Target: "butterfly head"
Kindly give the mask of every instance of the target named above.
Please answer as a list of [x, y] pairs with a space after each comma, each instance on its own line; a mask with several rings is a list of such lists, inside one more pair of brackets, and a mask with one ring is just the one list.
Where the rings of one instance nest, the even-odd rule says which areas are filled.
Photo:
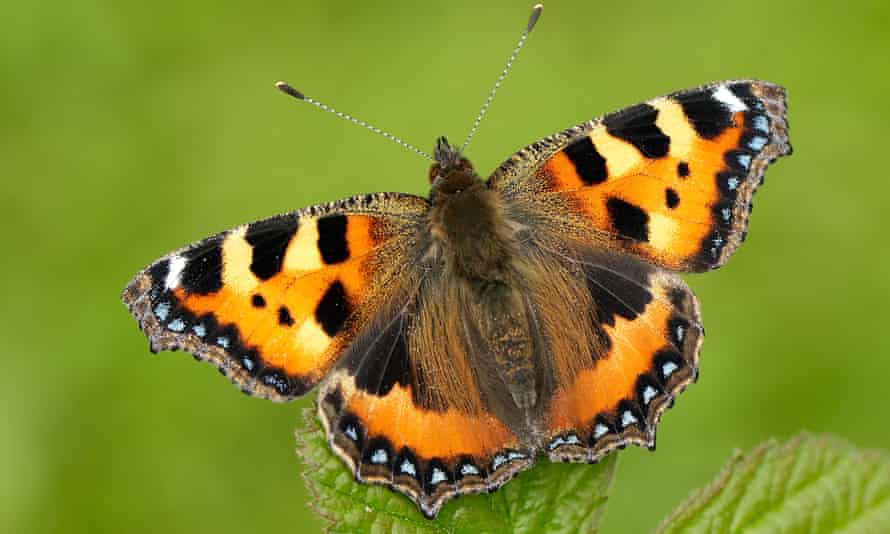
[[434, 162], [429, 171], [429, 178], [431, 185], [431, 196], [436, 197], [442, 195], [452, 196], [481, 182], [469, 160], [464, 157], [457, 148], [451, 146], [445, 137], [439, 137], [434, 150]]
[[487, 280], [499, 274], [498, 268], [505, 263], [507, 252], [502, 230], [506, 226], [499, 216], [497, 193], [489, 189], [476, 173], [472, 165], [461, 153], [460, 149], [451, 146], [445, 137], [439, 137], [433, 153], [435, 161], [430, 169], [430, 233], [437, 243], [435, 257], [440, 251], [448, 272], [457, 273], [469, 280]]

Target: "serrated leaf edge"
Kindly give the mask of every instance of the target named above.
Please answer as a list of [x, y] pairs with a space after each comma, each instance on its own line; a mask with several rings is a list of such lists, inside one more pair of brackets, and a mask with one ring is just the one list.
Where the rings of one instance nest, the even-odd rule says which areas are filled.
[[[733, 455], [714, 480], [702, 489], [693, 492], [685, 501], [663, 520], [655, 532], [660, 533], [668, 532], [674, 524], [681, 524], [695, 519], [696, 514], [707, 514], [712, 504], [719, 500], [728, 486], [733, 476], [740, 476], [747, 479], [754, 475], [757, 467], [769, 460], [768, 455], [776, 458], [791, 457], [796, 464], [801, 459], [793, 452], [800, 449], [802, 445], [809, 445], [816, 448], [828, 447], [842, 454], [853, 454], [849, 461], [874, 463], [882, 460], [887, 461], [886, 453], [874, 450], [861, 450], [841, 438], [827, 434], [815, 435], [808, 432], [802, 432], [786, 442], [780, 443], [775, 439], [771, 439], [745, 454], [738, 450], [734, 451]], [[780, 502], [785, 503], [806, 492], [816, 481], [833, 476], [838, 469], [848, 463], [842, 459], [829, 467], [827, 471], [820, 471], [807, 480], [799, 481], [794, 488], [787, 487], [783, 488], [783, 495], [788, 495]], [[736, 530], [740, 528], [751, 529], [762, 524], [767, 517], [778, 508], [773, 506], [759, 512], [753, 524], [747, 523], [743, 526], [734, 523], [730, 529]], [[864, 517], [858, 517], [846, 524], [837, 526], [847, 529], [850, 524], [860, 522]], [[884, 503], [890, 501], [890, 492], [887, 496], [876, 502], [878, 508]], [[738, 501], [744, 496], [741, 495], [731, 500]], [[865, 514], [872, 514], [877, 508], [873, 508]], [[789, 483], [792, 477], [786, 479]]]

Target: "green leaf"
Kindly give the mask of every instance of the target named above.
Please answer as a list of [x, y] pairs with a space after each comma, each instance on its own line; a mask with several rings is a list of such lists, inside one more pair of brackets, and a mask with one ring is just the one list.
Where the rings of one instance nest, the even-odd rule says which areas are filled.
[[298, 453], [305, 465], [303, 476], [313, 498], [312, 506], [325, 522], [329, 532], [466, 533], [476, 534], [506, 532], [526, 533], [547, 532], [551, 533], [596, 532], [606, 507], [608, 494], [617, 464], [614, 453], [596, 465], [552, 463], [542, 460], [534, 467], [491, 494], [465, 495], [448, 502], [435, 520], [426, 520], [409, 498], [383, 487], [358, 483], [344, 463], [330, 449], [312, 410], [305, 410], [306, 423], [297, 430]]
[[835, 437], [803, 434], [784, 444], [771, 441], [744, 455], [737, 453], [714, 482], [691, 497], [664, 522], [659, 529], [660, 533], [719, 532], [804, 532], [808, 533], [869, 532], [890, 532], [890, 455], [880, 451], [862, 451]]

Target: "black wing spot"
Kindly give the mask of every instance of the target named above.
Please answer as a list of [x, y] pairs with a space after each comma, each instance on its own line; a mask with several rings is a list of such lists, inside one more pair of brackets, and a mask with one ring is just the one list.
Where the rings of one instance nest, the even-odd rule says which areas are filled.
[[250, 270], [261, 280], [266, 280], [280, 272], [287, 247], [298, 228], [298, 217], [294, 214], [288, 214], [253, 223], [248, 226], [244, 239], [253, 247]]
[[640, 104], [606, 117], [604, 121], [608, 133], [632, 144], [645, 156], [649, 158], [658, 158], [665, 157], [668, 153], [671, 139], [663, 133], [655, 123], [659, 110], [647, 104]]
[[348, 244], [346, 239], [347, 223], [347, 217], [344, 215], [333, 215], [320, 218], [317, 222], [318, 239], [317, 244], [324, 263], [329, 265], [343, 262], [349, 258]]
[[606, 206], [613, 226], [622, 237], [644, 242], [648, 241], [649, 235], [648, 225], [649, 217], [647, 213], [637, 206], [616, 197], [611, 197], [606, 201]]
[[351, 308], [343, 285], [339, 280], [335, 280], [328, 288], [315, 310], [315, 318], [325, 332], [330, 337], [334, 337], [342, 328], [351, 313]]
[[262, 308], [266, 306], [266, 300], [262, 295], [258, 294], [254, 294], [251, 299], [252, 305], [257, 308]]
[[666, 206], [671, 209], [675, 209], [678, 205], [680, 201], [679, 195], [677, 193], [673, 188], [666, 188], [665, 192], [666, 198]]
[[596, 149], [590, 137], [585, 136], [574, 142], [564, 149], [564, 152], [574, 166], [581, 180], [587, 185], [592, 185], [600, 183], [606, 180], [607, 176], [606, 160], [600, 154]]
[[291, 315], [289, 309], [285, 306], [281, 306], [278, 310], [278, 321], [280, 325], [289, 327], [293, 325], [295, 321]]
[[680, 162], [677, 166], [677, 173], [679, 177], [684, 178], [690, 175], [690, 171], [688, 163], [684, 162]]
[[712, 139], [718, 136], [727, 128], [733, 125], [733, 115], [726, 107], [709, 93], [698, 90], [685, 93], [677, 94], [673, 97], [681, 106], [685, 114], [698, 134], [705, 139]]
[[222, 272], [222, 252], [221, 248], [222, 236], [218, 235], [210, 238], [184, 253], [183, 257], [187, 260], [182, 272], [180, 284], [188, 293], [194, 294], [205, 295], [219, 291], [223, 287]]

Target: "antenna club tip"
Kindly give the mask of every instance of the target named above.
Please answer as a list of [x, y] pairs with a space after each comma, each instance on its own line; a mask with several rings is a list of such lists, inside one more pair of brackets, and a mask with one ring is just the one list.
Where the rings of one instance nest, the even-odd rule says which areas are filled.
[[305, 100], [305, 96], [299, 91], [292, 87], [284, 81], [279, 81], [275, 83], [276, 88], [284, 93], [301, 100]]
[[543, 10], [543, 3], [539, 3], [534, 5], [526, 28], [526, 32], [530, 32], [534, 27], [541, 15]]

